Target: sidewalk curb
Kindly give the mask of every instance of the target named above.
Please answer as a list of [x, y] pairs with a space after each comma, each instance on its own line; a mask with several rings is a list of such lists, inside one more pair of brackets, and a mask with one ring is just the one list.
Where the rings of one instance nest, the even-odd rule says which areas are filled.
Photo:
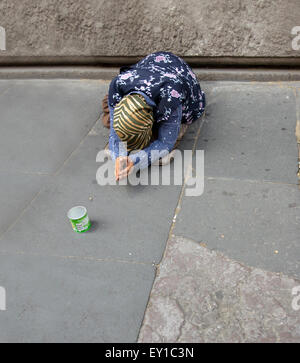
[[[118, 74], [120, 68], [114, 67], [78, 66], [53, 66], [37, 67], [33, 66], [25, 67], [11, 67], [5, 66], [0, 68], [0, 79], [4, 80], [7, 79], [85, 79], [110, 80]], [[203, 81], [258, 81], [262, 82], [275, 81], [300, 81], [300, 69], [277, 69], [255, 68], [193, 68], [194, 71], [199, 79]]]

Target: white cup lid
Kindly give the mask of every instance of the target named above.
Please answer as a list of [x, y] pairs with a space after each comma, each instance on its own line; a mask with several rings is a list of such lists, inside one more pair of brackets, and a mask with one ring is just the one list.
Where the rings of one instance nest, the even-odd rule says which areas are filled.
[[76, 206], [72, 208], [68, 211], [68, 218], [72, 220], [77, 220], [83, 218], [87, 213], [87, 209], [85, 207], [81, 206]]

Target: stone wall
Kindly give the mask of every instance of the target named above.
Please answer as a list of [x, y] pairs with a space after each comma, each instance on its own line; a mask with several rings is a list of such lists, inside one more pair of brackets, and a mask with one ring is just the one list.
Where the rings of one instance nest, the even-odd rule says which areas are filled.
[[291, 34], [292, 27], [300, 26], [300, 0], [63, 0], [0, 0], [0, 25], [6, 29], [6, 51], [0, 51], [0, 64], [34, 63], [93, 63], [109, 61], [123, 63], [126, 57], [139, 57], [158, 50], [165, 50], [200, 61], [204, 59], [223, 59], [230, 63], [233, 59], [279, 59], [279, 63], [287, 59], [300, 63], [300, 50], [292, 50], [292, 40], [296, 36]]

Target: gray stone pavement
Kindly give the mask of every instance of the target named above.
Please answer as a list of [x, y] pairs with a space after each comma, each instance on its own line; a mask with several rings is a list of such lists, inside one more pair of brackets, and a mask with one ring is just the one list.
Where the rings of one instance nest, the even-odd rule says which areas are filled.
[[144, 322], [139, 338], [139, 342], [278, 342], [300, 342], [300, 313], [292, 308], [292, 289], [300, 285], [300, 281], [286, 276], [243, 265], [226, 257], [220, 252], [212, 251], [203, 245], [185, 238], [172, 236], [168, 242], [167, 250], [154, 285]]
[[223, 83], [210, 88], [208, 109], [205, 123], [197, 143], [197, 148], [205, 150], [205, 187], [202, 197], [192, 198], [182, 194], [178, 203], [169, 241], [151, 293], [138, 342], [300, 342], [300, 264], [299, 228], [300, 220], [300, 191], [297, 185], [297, 150], [295, 134], [296, 121], [299, 117], [299, 84], [254, 84], [238, 84]]
[[[88, 341], [111, 342], [156, 341], [264, 341], [299, 341], [299, 313], [291, 309], [292, 297], [291, 290], [300, 277], [299, 256], [299, 191], [297, 185], [297, 148], [294, 133], [299, 105], [300, 83], [236, 83], [232, 82], [202, 83], [208, 99], [207, 116], [199, 137], [199, 122], [190, 128], [181, 145], [181, 149], [205, 149], [205, 187], [203, 196], [189, 197], [184, 195], [182, 186], [98, 186], [96, 180], [96, 154], [106, 145], [108, 133], [99, 123], [101, 99], [108, 89], [108, 82], [85, 80], [0, 80], [0, 202], [0, 285], [7, 290], [7, 311], [0, 311], [0, 342], [67, 342]], [[73, 232], [66, 217], [69, 208], [79, 204], [86, 205], [93, 223], [91, 231], [80, 236]], [[254, 303], [263, 290], [267, 296], [273, 288], [274, 299]], [[184, 301], [182, 311], [175, 306], [172, 298], [180, 292]], [[215, 311], [213, 293], [218, 297], [224, 296], [224, 304]], [[261, 289], [256, 289], [257, 274], [263, 278]], [[234, 309], [225, 310], [229, 303], [234, 302]], [[162, 279], [168, 280], [169, 288], [160, 283]], [[262, 325], [252, 316], [262, 316]], [[157, 316], [165, 315], [157, 327]], [[277, 286], [269, 282], [278, 279]], [[245, 295], [238, 294], [239, 286]], [[187, 298], [195, 292], [195, 299]]]

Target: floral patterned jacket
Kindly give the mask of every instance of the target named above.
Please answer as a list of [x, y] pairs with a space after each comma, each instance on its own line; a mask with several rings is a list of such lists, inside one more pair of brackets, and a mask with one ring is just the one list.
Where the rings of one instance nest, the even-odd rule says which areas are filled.
[[119, 75], [112, 80], [109, 90], [109, 105], [111, 117], [111, 129], [109, 147], [114, 159], [120, 154], [125, 154], [125, 151], [121, 152], [118, 137], [114, 131], [112, 126], [113, 114], [113, 108], [124, 96], [134, 92], [144, 95], [146, 100], [153, 108], [154, 118], [158, 126], [158, 139], [153, 142], [145, 149], [143, 153], [136, 153], [130, 156], [136, 165], [139, 161], [139, 168], [143, 168], [154, 162], [155, 157], [151, 157], [152, 150], [156, 150], [160, 152], [160, 157], [172, 150], [176, 141], [180, 128], [181, 123], [185, 123], [189, 124], [197, 120], [203, 114], [205, 107], [205, 96], [195, 75], [190, 67], [180, 57], [168, 52], [157, 52], [149, 55], [134, 65], [129, 67], [122, 67]]

